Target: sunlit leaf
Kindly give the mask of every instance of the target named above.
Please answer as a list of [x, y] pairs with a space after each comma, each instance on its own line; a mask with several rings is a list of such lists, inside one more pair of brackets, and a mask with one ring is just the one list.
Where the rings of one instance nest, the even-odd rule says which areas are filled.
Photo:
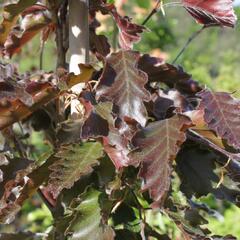
[[206, 89], [197, 94], [203, 99], [199, 108], [204, 110], [204, 118], [209, 128], [215, 131], [221, 138], [226, 139], [228, 144], [238, 149], [240, 149], [240, 119], [239, 120], [240, 112], [240, 100], [233, 98], [230, 94], [222, 92], [213, 92], [207, 89]]
[[206, 1], [202, 0], [181, 0], [181, 1], [183, 5], [190, 14], [200, 23], [206, 25], [211, 25], [211, 24], [230, 27], [234, 27], [236, 23], [237, 18], [235, 14], [234, 15], [233, 4], [233, 0], [210, 0]]
[[[58, 97], [67, 90], [65, 88], [70, 88], [78, 83], [82, 82], [86, 82], [90, 80], [94, 69], [90, 66], [80, 65], [81, 71], [79, 75], [70, 74], [65, 71], [63, 74], [55, 73], [44, 73], [34, 74], [31, 76], [24, 77], [13, 72], [11, 76], [7, 75], [6, 79], [0, 82], [0, 88], [4, 87], [5, 92], [12, 92], [4, 95], [0, 102], [0, 130], [18, 121], [20, 121], [30, 115], [35, 111], [45, 104], [54, 99]], [[8, 78], [18, 79], [19, 78], [23, 78], [24, 91], [31, 95], [31, 97], [34, 103], [30, 107], [25, 104], [14, 93], [15, 97], [13, 100], [11, 95], [14, 91], [13, 87], [7, 88], [5, 86], [9, 86], [8, 82], [9, 80]], [[63, 85], [65, 86], [64, 90], [59, 89], [57, 85]]]
[[147, 113], [143, 101], [150, 101], [150, 94], [144, 87], [147, 81], [147, 75], [142, 71], [137, 68], [137, 62], [139, 58], [139, 53], [131, 51], [121, 51], [112, 54], [107, 58], [107, 62], [97, 90], [97, 98], [104, 97], [113, 102], [119, 107], [119, 116], [123, 119], [127, 117], [134, 119], [140, 123], [143, 127], [146, 123], [147, 119]]

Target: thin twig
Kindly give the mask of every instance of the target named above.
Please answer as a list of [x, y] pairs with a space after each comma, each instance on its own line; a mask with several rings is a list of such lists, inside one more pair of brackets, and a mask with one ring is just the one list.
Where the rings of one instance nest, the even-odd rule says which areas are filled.
[[206, 28], [205, 24], [203, 27], [192, 34], [183, 47], [176, 57], [173, 61], [172, 64], [175, 64], [180, 57], [185, 51], [192, 41]]
[[189, 138], [193, 140], [201, 143], [205, 145], [209, 146], [219, 152], [226, 156], [228, 159], [240, 161], [240, 154], [238, 153], [231, 153], [221, 148], [209, 140], [205, 138], [204, 137], [193, 130], [189, 129], [188, 132], [194, 134], [192, 135], [188, 135]]
[[43, 57], [44, 53], [45, 41], [42, 40], [41, 42], [40, 51], [40, 58], [39, 67], [41, 71], [43, 68]]
[[181, 2], [171, 2], [163, 4], [162, 1], [163, 0], [158, 0], [156, 4], [152, 10], [142, 23], [142, 25], [146, 25], [146, 24], [152, 17], [154, 15], [160, 10], [158, 9], [161, 9], [164, 15], [164, 7], [174, 6], [178, 6], [181, 5]]
[[162, 1], [163, 0], [158, 0], [155, 6], [150, 13], [142, 23], [142, 25], [144, 25], [150, 20], [153, 15], [157, 13], [159, 8], [161, 7]]
[[51, 213], [53, 217], [54, 216], [55, 210], [55, 209], [45, 196], [41, 190], [42, 189], [38, 188], [37, 192], [40, 197]]

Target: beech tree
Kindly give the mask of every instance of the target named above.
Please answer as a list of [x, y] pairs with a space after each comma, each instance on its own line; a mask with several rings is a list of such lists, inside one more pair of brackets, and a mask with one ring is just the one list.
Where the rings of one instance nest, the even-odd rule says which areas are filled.
[[[238, 206], [240, 199], [239, 179], [240, 173], [240, 100], [233, 97], [231, 93], [215, 92], [200, 84], [180, 66], [175, 64], [191, 40], [206, 28], [219, 27], [234, 27], [237, 20], [234, 13], [232, 0], [182, 0], [175, 2], [156, 1], [155, 6], [142, 24], [134, 21], [134, 16], [121, 16], [113, 1], [101, 0], [48, 0], [44, 1], [30, 0], [19, 0], [12, 3], [5, 1], [0, 29], [0, 51], [2, 58], [0, 65], [0, 220], [1, 224], [11, 224], [25, 202], [35, 194], [39, 195], [50, 211], [54, 220], [50, 231], [43, 233], [20, 232], [16, 233], [0, 233], [0, 239], [76, 239], [81, 240], [144, 239], [173, 239], [170, 232], [162, 233], [158, 228], [147, 221], [146, 213], [153, 211], [168, 217], [178, 228], [183, 239], [206, 240], [204, 239], [232, 240], [237, 238], [231, 235], [218, 236], [208, 230], [204, 216], [212, 211], [198, 199], [211, 193], [216, 199], [226, 200]], [[152, 30], [146, 27], [148, 20], [159, 11], [164, 12], [165, 7], [176, 4], [185, 9], [202, 27], [190, 39], [172, 64], [150, 55], [134, 51], [133, 46], [141, 40], [141, 33]], [[30, 73], [20, 74], [15, 64], [10, 59], [38, 34], [40, 35], [42, 47], [46, 41], [51, 41], [50, 35], [54, 35], [57, 51], [56, 69], [51, 72], [43, 72], [40, 68]], [[97, 15], [110, 15], [118, 30], [118, 49], [112, 48], [106, 36], [98, 33], [98, 27], [102, 24]], [[33, 131], [42, 131], [51, 149], [39, 156], [34, 155], [34, 147], [27, 141]]]

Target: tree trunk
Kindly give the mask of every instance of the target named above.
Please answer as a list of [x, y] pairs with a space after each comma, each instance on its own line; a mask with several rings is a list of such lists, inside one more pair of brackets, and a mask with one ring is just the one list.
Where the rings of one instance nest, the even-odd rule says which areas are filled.
[[[88, 0], [70, 0], [69, 3], [69, 45], [70, 61], [69, 70], [75, 74], [79, 74], [80, 70], [78, 66], [81, 63], [85, 64], [89, 63], [89, 33], [88, 10]], [[79, 100], [73, 99], [71, 105], [71, 114], [74, 119], [79, 115], [77, 109], [76, 109], [79, 104]], [[81, 91], [84, 84], [78, 84], [72, 88], [72, 91], [78, 95]]]

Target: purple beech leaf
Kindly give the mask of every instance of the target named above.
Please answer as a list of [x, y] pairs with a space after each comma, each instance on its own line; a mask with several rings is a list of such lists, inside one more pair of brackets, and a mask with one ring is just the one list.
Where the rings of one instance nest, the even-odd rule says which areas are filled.
[[124, 17], [119, 14], [114, 4], [107, 4], [106, 1], [96, 0], [90, 2], [90, 14], [95, 17], [96, 11], [101, 11], [102, 14], [111, 14], [113, 17], [116, 23], [119, 30], [119, 43], [121, 48], [125, 50], [129, 50], [132, 49], [134, 43], [138, 43], [141, 39], [141, 38], [140, 34], [147, 29], [143, 26], [132, 23], [132, 19], [127, 16], [124, 16]]
[[[138, 52], [132, 51], [119, 51], [108, 56], [104, 71], [101, 77], [100, 82], [97, 88], [97, 98], [103, 97], [112, 102], [119, 108], [119, 115], [122, 120], [124, 117], [128, 117], [134, 119], [139, 122], [143, 126], [145, 126], [147, 119], [147, 113], [143, 101], [150, 101], [150, 93], [143, 87], [147, 82], [147, 75], [142, 71], [137, 68], [137, 63], [140, 56]], [[115, 76], [113, 76], [113, 70], [109, 71], [109, 67], [115, 71]]]
[[112, 115], [112, 110], [113, 104], [110, 102], [101, 102], [97, 104], [92, 106], [91, 105], [92, 110], [88, 117], [85, 121], [82, 127], [81, 136], [85, 139], [92, 138], [96, 138], [102, 136], [108, 136], [109, 130], [109, 125], [113, 126], [114, 125], [114, 121]]
[[240, 150], [240, 100], [232, 97], [229, 93], [221, 92], [213, 92], [207, 89], [204, 90], [197, 94], [202, 100], [199, 108], [204, 110], [204, 119], [210, 129], [215, 131], [220, 138], [226, 139], [228, 144]]
[[183, 94], [192, 95], [201, 90], [201, 88], [197, 82], [191, 79], [191, 75], [190, 75], [183, 70], [180, 66], [176, 66], [166, 63], [165, 64], [161, 58], [152, 57], [147, 54], [143, 54], [145, 55], [141, 56], [138, 62], [138, 68], [147, 73], [149, 83], [154, 82], [158, 83], [158, 82], [166, 84], [169, 88], [174, 88]]
[[[213, 171], [218, 168], [216, 162], [218, 162], [224, 157], [217, 155], [212, 151], [203, 148], [201, 149], [199, 145], [194, 145], [194, 144], [187, 146], [187, 143], [181, 150], [178, 154], [176, 160], [177, 165], [176, 170], [181, 180], [180, 189], [185, 195], [189, 200], [194, 196], [197, 198], [204, 196], [206, 196], [210, 193], [214, 195], [218, 199], [227, 200], [233, 203], [238, 206], [240, 205], [239, 198], [240, 192], [236, 184], [227, 181], [222, 181], [222, 184], [216, 188], [216, 186], [220, 181], [220, 177]], [[233, 174], [230, 171], [227, 175]], [[227, 178], [224, 176], [224, 180]], [[231, 168], [233, 165], [231, 163]]]
[[59, 159], [48, 168], [51, 170], [50, 178], [48, 182], [48, 188], [52, 193], [55, 199], [63, 189], [68, 188], [68, 189], [72, 187], [76, 181], [80, 179], [80, 177], [89, 173], [94, 169], [91, 168], [99, 164], [98, 159], [102, 157], [103, 153], [103, 149], [101, 144], [97, 142], [88, 142], [81, 144], [74, 144], [66, 146], [62, 146], [59, 151], [54, 156]]
[[129, 50], [133, 48], [133, 44], [138, 42], [141, 40], [141, 36], [140, 35], [146, 28], [143, 26], [132, 23], [130, 18], [126, 16], [123, 17], [118, 14], [115, 8], [111, 12], [117, 24], [119, 31], [119, 43], [121, 48], [127, 50]]
[[201, 0], [182, 0], [181, 2], [186, 9], [200, 24], [209, 25], [217, 25], [230, 27], [234, 27], [236, 23], [237, 19], [236, 15], [234, 13], [233, 4], [233, 0], [207, 0], [209, 1]]
[[110, 45], [106, 36], [102, 35], [97, 35], [94, 30], [91, 30], [90, 33], [90, 45], [91, 51], [97, 55], [98, 56], [106, 57], [110, 52]]
[[12, 189], [21, 181], [23, 176], [27, 175], [31, 170], [33, 166], [32, 165], [33, 161], [26, 159], [14, 157], [13, 159], [9, 158], [7, 158], [8, 163], [7, 161], [4, 165], [0, 165], [0, 169], [2, 172], [2, 176], [3, 180], [0, 184], [0, 198], [2, 198], [4, 194], [6, 198], [9, 194], [11, 194]]
[[184, 132], [187, 127], [190, 127], [191, 121], [187, 117], [179, 115], [172, 116], [172, 118], [154, 122], [149, 124], [147, 127], [136, 133], [132, 140], [133, 145], [138, 148], [129, 154], [130, 164], [136, 166], [140, 165], [139, 177], [143, 178], [144, 182], [142, 189], [143, 191], [148, 190], [152, 199], [154, 200], [153, 207], [157, 207], [162, 204], [164, 198], [170, 187], [172, 167], [172, 162], [179, 150], [179, 146], [185, 141], [186, 137]]
[[[109, 102], [99, 102], [98, 104], [89, 106], [89, 102], [85, 101], [86, 102], [82, 101], [87, 109], [92, 108], [92, 112], [88, 113], [89, 117], [85, 121], [82, 127], [81, 136], [85, 139], [102, 137], [104, 150], [112, 161], [116, 168], [119, 169], [125, 166], [128, 166], [129, 159], [126, 155], [130, 152], [127, 147], [129, 141], [128, 140], [123, 131], [115, 126], [115, 119], [113, 115], [113, 103]], [[127, 126], [126, 126], [125, 132], [129, 131]]]

